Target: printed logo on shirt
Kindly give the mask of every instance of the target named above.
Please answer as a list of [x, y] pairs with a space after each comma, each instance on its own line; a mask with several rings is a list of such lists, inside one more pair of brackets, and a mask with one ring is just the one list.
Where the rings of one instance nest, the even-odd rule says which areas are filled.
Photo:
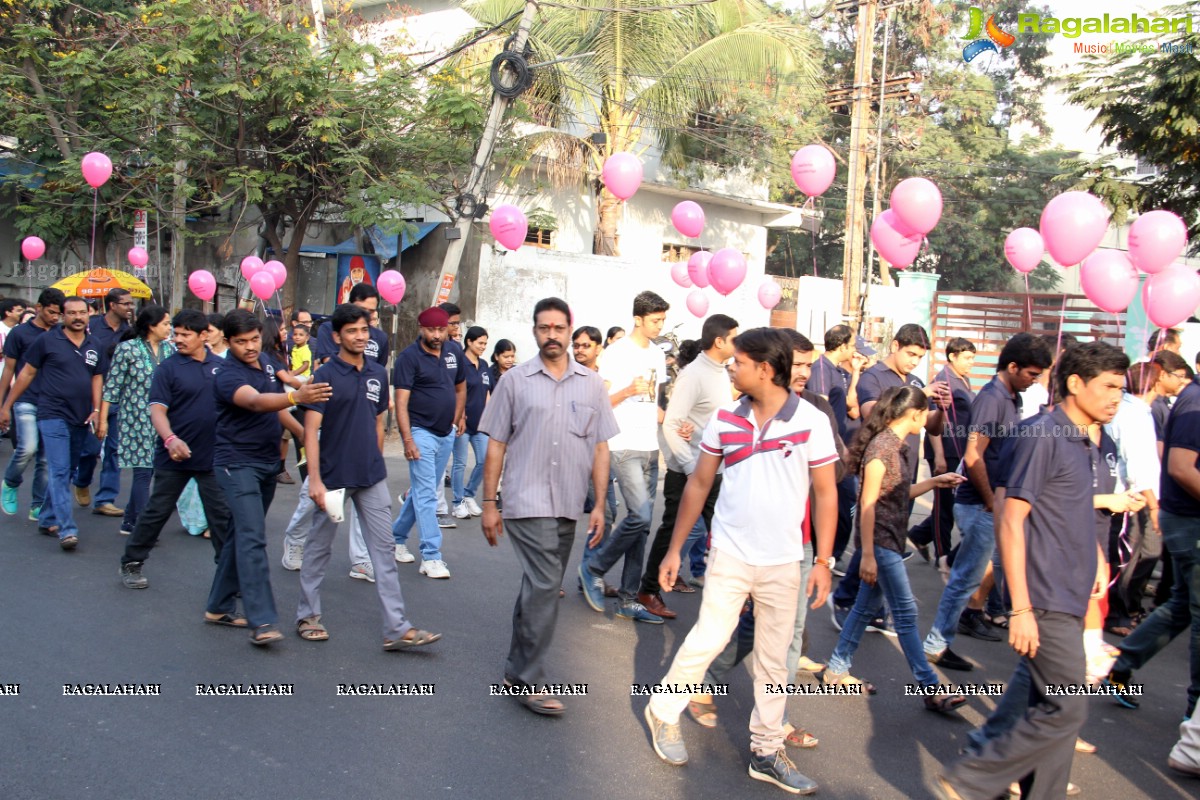
[[367, 391], [366, 395], [368, 400], [372, 402], [378, 402], [380, 398], [381, 384], [377, 379], [372, 378], [367, 380]]
[[1116, 455], [1112, 453], [1105, 453], [1105, 460], [1109, 470], [1110, 477], [1116, 477], [1118, 474], [1118, 467]]
[[369, 358], [376, 360], [378, 360], [379, 352], [379, 343], [373, 339], [369, 339], [365, 349], [365, 355]]
[[85, 363], [89, 366], [96, 366], [98, 363], [98, 352], [90, 349], [84, 352]]
[[484, 371], [481, 377], [481, 381], [484, 386], [490, 386], [490, 372]]
[[444, 362], [448, 370], [455, 370], [458, 368], [456, 355], [453, 353], [448, 353], [444, 355]]

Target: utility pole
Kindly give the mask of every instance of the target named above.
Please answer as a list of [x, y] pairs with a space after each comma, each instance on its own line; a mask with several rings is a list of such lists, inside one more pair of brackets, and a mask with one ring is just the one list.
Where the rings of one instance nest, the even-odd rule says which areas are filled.
[[875, 24], [879, 0], [865, 0], [858, 5], [856, 33], [856, 53], [851, 105], [851, 133], [848, 157], [848, 180], [843, 260], [843, 312], [852, 328], [857, 330], [861, 321], [859, 304], [863, 275], [863, 247], [865, 227], [865, 210], [863, 206], [865, 197], [867, 156], [867, 128], [869, 124], [871, 92], [874, 83], [872, 73]]
[[[462, 196], [472, 196], [477, 203], [482, 195], [495, 144], [504, 115], [513, 98], [503, 96], [494, 90], [492, 105], [468, 179], [463, 189]], [[457, 218], [454, 228], [447, 229], [448, 245], [443, 264], [443, 273], [436, 289], [433, 304], [437, 305], [448, 300], [454, 285], [462, 256], [467, 244], [476, 209], [473, 202], [469, 207], [461, 207], [456, 210]], [[522, 55], [538, 7], [536, 0], [527, 0], [510, 51]], [[510, 87], [515, 85], [516, 77], [511, 70], [501, 69], [501, 83]]]

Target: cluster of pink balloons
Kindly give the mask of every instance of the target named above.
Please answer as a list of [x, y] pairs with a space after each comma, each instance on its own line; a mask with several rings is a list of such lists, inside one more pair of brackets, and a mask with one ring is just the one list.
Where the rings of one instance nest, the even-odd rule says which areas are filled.
[[608, 191], [621, 200], [628, 200], [636, 193], [643, 180], [643, 166], [640, 160], [628, 151], [610, 155], [604, 162], [601, 173], [601, 179]]
[[516, 250], [524, 243], [528, 233], [528, 221], [526, 215], [518, 208], [512, 205], [500, 205], [493, 209], [489, 222], [489, 228], [494, 238], [508, 250]]
[[905, 269], [915, 261], [925, 236], [938, 224], [942, 213], [943, 202], [940, 191], [934, 183], [928, 179], [916, 177], [903, 180], [894, 188], [890, 197], [891, 207], [876, 217], [871, 226], [870, 237], [878, 253], [895, 268]]
[[832, 153], [826, 146], [814, 144], [800, 148], [791, 159], [790, 170], [793, 181], [800, 190], [810, 197], [820, 196], [831, 186], [836, 174], [836, 164]]
[[[715, 291], [724, 296], [728, 296], [744, 282], [747, 271], [747, 263], [743, 254], [735, 248], [723, 248], [715, 252], [699, 251], [693, 254], [687, 262], [677, 262], [671, 266], [671, 275], [674, 282], [684, 288], [693, 288], [687, 299], [687, 307], [697, 318], [707, 315], [709, 302], [702, 290], [711, 286]], [[759, 301], [769, 309], [779, 302], [777, 297], [768, 305], [770, 293], [764, 294], [765, 283], [759, 292]]]
[[406, 290], [406, 282], [402, 274], [396, 270], [387, 270], [380, 273], [376, 283], [377, 288], [384, 300], [394, 304], [399, 304], [403, 298]]
[[241, 262], [240, 269], [243, 276], [248, 282], [252, 293], [261, 300], [266, 301], [279, 289], [285, 284], [287, 277], [287, 271], [285, 265], [277, 260], [271, 260], [264, 263], [258, 256], [247, 256]]

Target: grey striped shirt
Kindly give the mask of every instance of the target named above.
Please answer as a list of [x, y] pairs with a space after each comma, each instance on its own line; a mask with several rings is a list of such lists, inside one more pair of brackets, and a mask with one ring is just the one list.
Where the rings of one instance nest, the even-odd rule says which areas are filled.
[[614, 437], [619, 431], [602, 378], [595, 372], [571, 360], [561, 380], [556, 380], [546, 369], [539, 355], [511, 369], [494, 388], [478, 429], [507, 446], [503, 475], [503, 518], [510, 519], [541, 517], [580, 518], [585, 500], [597, 443]]

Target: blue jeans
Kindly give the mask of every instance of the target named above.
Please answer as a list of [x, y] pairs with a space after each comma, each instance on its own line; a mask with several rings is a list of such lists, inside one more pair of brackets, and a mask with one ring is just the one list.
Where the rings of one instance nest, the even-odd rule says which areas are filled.
[[38, 421], [38, 428], [48, 467], [49, 476], [48, 493], [41, 508], [38, 523], [39, 527], [46, 528], [57, 525], [60, 540], [70, 536], [78, 536], [78, 529], [73, 517], [73, 499], [69, 486], [69, 477], [72, 466], [77, 463], [88, 436], [92, 435], [86, 426], [70, 424], [61, 419], [44, 419]]
[[862, 581], [854, 606], [845, 623], [827, 668], [830, 673], [838, 674], [850, 672], [852, 658], [869, 622], [883, 612], [883, 601], [885, 597], [891, 610], [894, 628], [913, 675], [920, 686], [930, 686], [938, 683], [938, 678], [930, 666], [922, 649], [917, 624], [917, 606], [914, 600], [901, 554], [876, 545], [874, 550], [877, 567], [877, 580], [874, 587]]
[[924, 645], [925, 653], [932, 655], [941, 654], [954, 640], [959, 619], [970, 597], [979, 587], [996, 547], [993, 516], [982, 504], [956, 504], [954, 508], [955, 520], [962, 534], [961, 542], [946, 586], [940, 600], [936, 617]]
[[681, 560], [688, 562], [692, 577], [700, 577], [705, 574], [706, 566], [708, 529], [704, 522], [703, 515], [697, 521], [684, 543]]
[[444, 560], [441, 552], [442, 534], [437, 522], [438, 497], [441, 493], [441, 482], [453, 449], [454, 441], [453, 432], [441, 437], [426, 429], [414, 426], [412, 430], [413, 439], [421, 454], [420, 458], [408, 462], [411, 488], [393, 526], [393, 534], [396, 544], [405, 544], [414, 525], [418, 528], [421, 540], [420, 548], [423, 561]]
[[108, 428], [106, 439], [102, 442], [89, 432], [83, 453], [73, 465], [78, 464], [71, 481], [74, 485], [81, 488], [91, 487], [96, 465], [102, 455], [102, 463], [99, 487], [93, 498], [93, 508], [106, 504], [115, 504], [120, 488], [120, 470], [118, 464], [118, 454], [120, 446], [119, 406], [111, 405], [107, 420]]
[[[451, 481], [454, 505], [460, 504], [467, 497], [474, 498], [482, 481], [488, 438], [485, 433], [479, 432], [475, 434], [465, 434], [455, 438], [453, 452], [453, 463], [451, 473]], [[469, 478], [464, 486], [468, 449], [474, 452], [475, 464]]]
[[271, 585], [265, 534], [265, 517], [274, 496], [279, 462], [266, 462], [214, 467], [216, 478], [225, 496], [231, 517], [231, 539], [222, 548], [207, 604], [207, 611], [214, 614], [233, 614], [236, 608], [236, 596], [239, 591], [250, 628], [277, 623], [278, 619]]
[[1175, 577], [1168, 602], [1160, 606], [1120, 643], [1121, 655], [1114, 666], [1115, 672], [1128, 672], [1139, 668], [1178, 635], [1190, 627], [1190, 685], [1188, 689], [1187, 709], [1190, 715], [1200, 694], [1200, 518], [1179, 516], [1160, 509], [1159, 522], [1164, 547], [1170, 552]]
[[612, 468], [627, 509], [626, 514], [598, 553], [593, 555], [588, 567], [595, 575], [603, 576], [624, 556], [621, 584], [619, 590], [621, 603], [634, 602], [640, 589], [646, 546], [657, 488], [658, 468], [658, 451], [623, 450], [612, 453]]
[[4, 482], [15, 489], [23, 483], [23, 473], [30, 462], [36, 458], [34, 476], [32, 487], [32, 507], [39, 507], [45, 504], [47, 488], [47, 463], [44, 448], [40, 446], [40, 440], [36, 415], [36, 405], [17, 401], [12, 408], [12, 423], [16, 432], [16, 440], [15, 450], [4, 475]]
[[136, 525], [139, 515], [145, 508], [149, 498], [151, 482], [154, 472], [153, 468], [132, 468], [133, 477], [128, 500], [125, 509], [122, 530], [132, 531]]

